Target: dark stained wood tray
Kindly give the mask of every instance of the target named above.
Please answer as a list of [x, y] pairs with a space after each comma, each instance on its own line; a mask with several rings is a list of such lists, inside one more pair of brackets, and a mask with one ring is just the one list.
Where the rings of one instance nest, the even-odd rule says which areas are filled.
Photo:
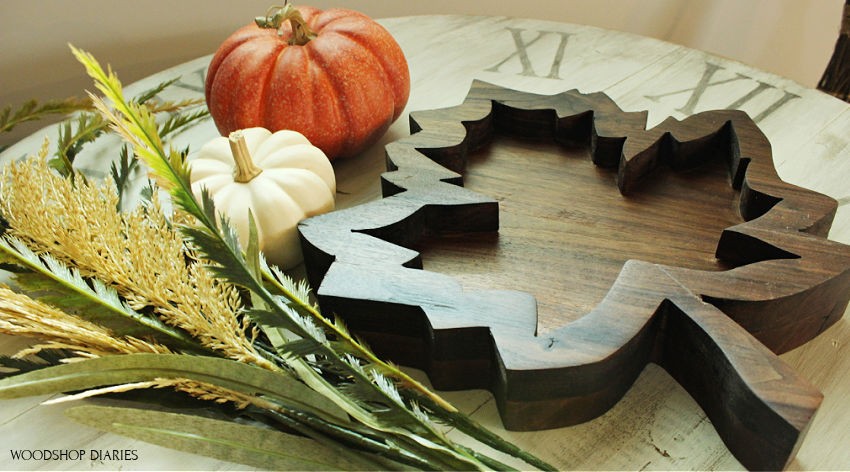
[[324, 312], [339, 315], [382, 356], [426, 371], [436, 389], [488, 388], [495, 396], [505, 427], [520, 431], [578, 424], [603, 414], [623, 396], [648, 362], [662, 366], [698, 401], [733, 454], [749, 469], [781, 469], [791, 461], [822, 399], [822, 394], [776, 356], [810, 340], [842, 317], [850, 296], [850, 247], [826, 239], [838, 203], [829, 197], [780, 181], [774, 169], [769, 141], [745, 113], [726, 109], [701, 113], [681, 121], [670, 119], [646, 131], [646, 113], [623, 112], [608, 96], [570, 91], [554, 96], [534, 95], [475, 81], [461, 106], [411, 113], [411, 135], [386, 146], [388, 170], [382, 177], [383, 199], [306, 220], [300, 226], [307, 273]]

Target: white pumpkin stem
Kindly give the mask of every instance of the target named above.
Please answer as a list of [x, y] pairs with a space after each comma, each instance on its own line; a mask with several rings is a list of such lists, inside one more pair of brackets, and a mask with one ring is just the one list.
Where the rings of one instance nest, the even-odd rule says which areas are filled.
[[256, 166], [252, 159], [246, 143], [245, 137], [241, 130], [238, 130], [230, 133], [229, 138], [229, 142], [233, 158], [235, 163], [234, 178], [234, 182], [244, 183], [248, 183], [258, 175], [262, 173], [262, 169]]

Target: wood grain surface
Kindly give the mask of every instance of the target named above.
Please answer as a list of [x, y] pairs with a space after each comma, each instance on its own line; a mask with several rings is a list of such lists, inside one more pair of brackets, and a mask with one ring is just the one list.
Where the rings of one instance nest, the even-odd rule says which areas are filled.
[[[424, 369], [439, 389], [487, 388], [494, 394], [505, 426], [521, 430], [556, 428], [591, 420], [615, 405], [649, 361], [665, 367], [706, 410], [730, 450], [749, 469], [781, 469], [791, 461], [823, 396], [770, 351], [803, 344], [834, 323], [846, 308], [850, 284], [850, 247], [824, 240], [838, 203], [829, 197], [786, 184], [776, 177], [767, 140], [745, 113], [725, 110], [706, 112], [645, 129], [645, 114], [624, 113], [606, 95], [569, 92], [547, 96], [523, 93], [476, 81], [461, 106], [411, 113], [411, 136], [388, 145], [383, 199], [306, 220], [299, 227], [305, 247], [305, 265], [324, 312], [339, 315], [383, 356]], [[409, 250], [434, 236], [453, 235], [453, 252], [437, 260], [451, 260], [460, 275], [472, 271], [482, 275], [477, 286], [464, 285], [452, 270], [422, 270], [422, 256]], [[475, 193], [464, 185], [471, 151], [495, 147], [512, 166], [488, 166], [492, 155], [484, 163], [501, 205], [489, 200], [491, 187]], [[602, 169], [566, 174], [559, 170], [570, 165], [559, 150], [540, 146], [545, 141], [588, 151], [583, 159]], [[520, 227], [502, 237], [500, 205], [510, 206]], [[496, 135], [517, 136], [527, 144], [519, 150], [493, 142]], [[549, 309], [550, 330], [538, 323], [538, 305]], [[531, 281], [528, 292], [516, 292], [512, 279]], [[489, 251], [478, 251], [482, 233], [490, 233]], [[590, 292], [594, 298], [585, 306], [574, 303]], [[744, 330], [735, 320], [758, 319]], [[714, 253], [694, 249], [699, 246], [717, 247]], [[570, 222], [573, 210], [586, 217]], [[699, 185], [697, 176], [715, 183]]]
[[[777, 174], [784, 181], [826, 194], [839, 202], [831, 228], [809, 221], [818, 241], [826, 233], [832, 241], [850, 243], [850, 192], [845, 181], [850, 172], [850, 150], [846, 130], [850, 128], [850, 106], [825, 94], [739, 63], [668, 43], [580, 25], [490, 16], [425, 16], [381, 20], [402, 46], [411, 68], [412, 90], [406, 113], [375, 146], [353, 159], [336, 163], [339, 208], [345, 209], [378, 199], [382, 192], [381, 174], [386, 170], [385, 146], [409, 135], [407, 113], [455, 106], [463, 101], [474, 79], [533, 94], [550, 95], [574, 89], [586, 93], [602, 91], [626, 112], [645, 113], [651, 129], [669, 117], [680, 120], [707, 110], [728, 109], [745, 110], [768, 140]], [[635, 380], [615, 405], [592, 420], [572, 426], [533, 431], [504, 430], [494, 396], [482, 388], [448, 392], [444, 395], [479, 421], [564, 469], [653, 469], [730, 470], [744, 467], [724, 443], [704, 398], [697, 402], [675, 372], [692, 369], [690, 364], [674, 365], [675, 355], [661, 368], [651, 363], [634, 373]], [[789, 469], [850, 469], [850, 418], [844, 405], [850, 396], [850, 382], [844, 374], [850, 369], [850, 328], [840, 309], [827, 318], [833, 326], [798, 348], [778, 341], [789, 338], [787, 330], [765, 329], [762, 341], [777, 340], [773, 348], [791, 371], [823, 393], [823, 401]], [[555, 225], [539, 232], [582, 231], [581, 221], [598, 220], [592, 206], [571, 206], [566, 214], [577, 224], [569, 228], [540, 214], [559, 205], [544, 202], [536, 216], [522, 212], [510, 181], [493, 183], [489, 164], [510, 165], [515, 154], [539, 157], [527, 139], [506, 136], [471, 154], [469, 188], [493, 188], [483, 203], [502, 206], [500, 236], [474, 241], [447, 237], [418, 246], [425, 269], [453, 271], [468, 285], [497, 290], [527, 290], [539, 285], [525, 277], [485, 284], [493, 261], [459, 265], [447, 257], [466, 244], [491, 254], [522, 235], [515, 233], [530, 221]], [[38, 398], [0, 404], [0, 431], [5, 449], [49, 447], [130, 448], [139, 450], [138, 462], [14, 462], [5, 452], [0, 457], [0, 468], [70, 470], [232, 469], [245, 467], [167, 450], [81, 428], [63, 417], [61, 406], [40, 407]], [[699, 225], [709, 234], [741, 217], [728, 187], [712, 190], [716, 180], [663, 171], [628, 197], [673, 200], [660, 183], [705, 186], [719, 214]], [[547, 143], [546, 159], [570, 163], [557, 171], [575, 173], [599, 186], [601, 203], [620, 198], [613, 170], [591, 165], [585, 151]], [[129, 87], [129, 92], [142, 90], [165, 79], [181, 77], [163, 98], [198, 97], [209, 56], [173, 68]], [[711, 274], [727, 267], [712, 265], [710, 242], [700, 239], [691, 260], [671, 265], [662, 250], [651, 263], [686, 268], [675, 276], [687, 278], [688, 269]], [[93, 175], [103, 175], [116, 154], [116, 143], [105, 138], [80, 156], [79, 165]], [[725, 311], [736, 312], [738, 302], [718, 296], [742, 286], [735, 280], [724, 285], [714, 276], [689, 280]], [[176, 137], [173, 145], [194, 150], [217, 134], [209, 120]], [[605, 297], [602, 291], [574, 290], [565, 318], [574, 319]], [[2, 160], [18, 158], [39, 149], [45, 134], [55, 136], [55, 128], [36, 134], [3, 153]], [[667, 319], [677, 331], [694, 333], [698, 326], [676, 312], [693, 308], [685, 304], [676, 309], [667, 305]], [[533, 301], [519, 292], [491, 301], [517, 312], [529, 312]], [[541, 306], [540, 333], [559, 329], [555, 306]], [[594, 286], [610, 285], [615, 269], [606, 273], [585, 274], [579, 283]], [[730, 241], [761, 239], [763, 227], [723, 234]], [[737, 321], [754, 333], [760, 333], [759, 317], [746, 317], [743, 310]], [[705, 314], [700, 330], [725, 329], [725, 323]], [[2, 338], [4, 353], [20, 348], [18, 340]], [[800, 304], [816, 303], [822, 296], [815, 291]], [[635, 250], [628, 258], [649, 258], [654, 254]], [[534, 326], [530, 316], [513, 322], [523, 327]], [[724, 174], [721, 166], [707, 169], [708, 175]], [[823, 328], [812, 323], [804, 338]], [[537, 169], [537, 178], [559, 178]], [[665, 246], [690, 243], [666, 238]], [[664, 349], [671, 353], [683, 348], [673, 343]], [[417, 259], [412, 250], [401, 258]], [[789, 240], [774, 245], [787, 248]]]

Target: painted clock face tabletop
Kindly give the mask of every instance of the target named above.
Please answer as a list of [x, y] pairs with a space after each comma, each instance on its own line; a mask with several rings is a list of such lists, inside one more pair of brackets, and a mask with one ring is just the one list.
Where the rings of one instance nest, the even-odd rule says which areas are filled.
[[[463, 103], [475, 81], [523, 94], [552, 95], [574, 90], [579, 94], [602, 92], [626, 113], [644, 112], [646, 129], [657, 127], [670, 117], [678, 121], [711, 110], [743, 110], [769, 143], [774, 167], [781, 180], [836, 199], [838, 204], [828, 237], [833, 242], [850, 244], [850, 189], [844, 176], [850, 176], [850, 106], [817, 91], [745, 65], [653, 39], [579, 25], [488, 16], [423, 16], [379, 20], [402, 46], [411, 70], [411, 93], [405, 114], [393, 125], [381, 141], [360, 156], [336, 163], [339, 209], [346, 210], [381, 198], [382, 173], [386, 171], [385, 146], [410, 136], [408, 115], [421, 110], [449, 109]], [[445, 393], [447, 398], [481, 422], [562, 469], [740, 469], [744, 467], [722, 441], [717, 428], [683, 387], [660, 366], [650, 363], [636, 373], [637, 378], [621, 399], [593, 419], [570, 426], [532, 431], [505, 431], [494, 396], [482, 387]], [[850, 397], [850, 381], [844, 373], [850, 370], [850, 328], [839, 312], [819, 336], [792, 350], [772, 346], [791, 370], [824, 397], [790, 469], [850, 469], [850, 417], [843, 403]], [[121, 464], [123, 469], [233, 469], [241, 466], [185, 454], [78, 427], [62, 416], [62, 406], [38, 406], [42, 398], [28, 398], [0, 404], [0, 434], [8, 448], [37, 448], [46, 443], [62, 448], [121, 449], [129, 447], [138, 450], [139, 461]], [[208, 57], [201, 57], [128, 86], [128, 94], [179, 76], [163, 98], [201, 97]], [[102, 139], [77, 158], [77, 165], [93, 175], [105, 175], [109, 160], [116, 156], [114, 140]], [[175, 137], [175, 146], [195, 149], [218, 133], [209, 119]], [[36, 133], [0, 154], [4, 162], [38, 150], [46, 133]], [[456, 272], [459, 266], [440, 258], [447, 250], [445, 244], [422, 252], [422, 265]], [[57, 469], [115, 469], [116, 463], [54, 464]], [[575, 314], [592, 309], [596, 301], [576, 293]], [[22, 465], [0, 455], [0, 468], [22, 469]], [[562, 211], [562, 218], [593, 220], [593, 215]], [[13, 352], [19, 341], [0, 337], [3, 351]], [[542, 331], [557, 326], [557, 320], [540, 315]], [[521, 200], [520, 190], [499, 198]], [[521, 280], [519, 286], [533, 292], [533, 285]], [[507, 142], [507, 146], [522, 147], [522, 142]], [[56, 136], [53, 129], [44, 130], [49, 137]], [[499, 286], [492, 289], [511, 289], [515, 286]], [[474, 276], [465, 282], [474, 286]]]

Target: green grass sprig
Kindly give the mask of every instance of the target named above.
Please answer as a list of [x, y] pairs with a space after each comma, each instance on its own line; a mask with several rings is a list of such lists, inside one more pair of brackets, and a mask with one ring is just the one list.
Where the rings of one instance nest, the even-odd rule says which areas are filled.
[[89, 100], [76, 97], [65, 98], [67, 99], [53, 100], [41, 103], [34, 99], [29, 100], [15, 108], [9, 105], [0, 110], [0, 133], [4, 133], [12, 131], [15, 127], [23, 123], [27, 122], [40, 120], [55, 115], [66, 115], [73, 112], [83, 110], [92, 110], [92, 105]]

